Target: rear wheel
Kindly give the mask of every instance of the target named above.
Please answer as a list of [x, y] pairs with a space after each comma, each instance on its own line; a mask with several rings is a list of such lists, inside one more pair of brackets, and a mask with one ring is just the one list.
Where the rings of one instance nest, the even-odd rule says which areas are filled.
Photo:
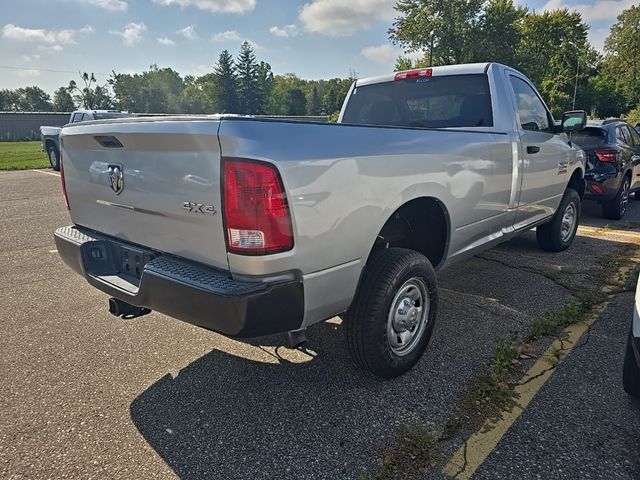
[[47, 147], [47, 152], [48, 156], [51, 166], [54, 171], [59, 171], [60, 169], [60, 163], [59, 159], [60, 157], [58, 149], [55, 146], [51, 145]]
[[615, 220], [620, 220], [624, 215], [626, 211], [629, 198], [630, 180], [628, 176], [625, 176], [618, 192], [614, 198], [602, 205], [602, 214], [604, 218]]
[[536, 235], [538, 243], [544, 250], [555, 252], [559, 252], [568, 248], [574, 240], [579, 223], [581, 208], [581, 200], [579, 194], [572, 188], [568, 187], [559, 206], [557, 211], [551, 221], [536, 228]]
[[423, 255], [412, 250], [397, 248], [386, 248], [373, 253], [365, 268], [363, 279], [355, 299], [345, 316], [344, 331], [347, 345], [352, 357], [357, 364], [379, 377], [388, 378], [397, 377], [410, 369], [418, 362], [427, 346], [432, 334], [437, 312], [438, 294], [435, 272], [429, 260]]
[[632, 333], [630, 332], [626, 348], [623, 370], [623, 386], [626, 393], [635, 398], [640, 399], [640, 367], [639, 367], [635, 357], [632, 344], [633, 338]]

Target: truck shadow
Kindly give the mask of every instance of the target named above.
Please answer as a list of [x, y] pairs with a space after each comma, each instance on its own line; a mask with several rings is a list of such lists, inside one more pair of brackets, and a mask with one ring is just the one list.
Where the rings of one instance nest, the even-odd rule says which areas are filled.
[[165, 375], [140, 394], [130, 405], [131, 419], [144, 438], [181, 479], [325, 478], [330, 479], [357, 478], [361, 468], [373, 469], [382, 445], [391, 440], [401, 427], [418, 422], [440, 429], [449, 417], [460, 393], [475, 376], [485, 371], [497, 337], [507, 337], [526, 328], [543, 310], [561, 307], [571, 296], [569, 292], [537, 271], [564, 265], [589, 270], [583, 258], [595, 257], [615, 248], [615, 242], [580, 236], [573, 248], [552, 256], [536, 248], [534, 232], [530, 233], [453, 267], [440, 275], [441, 292], [440, 311], [433, 338], [422, 361], [408, 375], [389, 381], [379, 381], [356, 368], [346, 354], [339, 322], [327, 322], [310, 327], [308, 353], [292, 355], [272, 348], [275, 339], [267, 338], [251, 341], [252, 349], [262, 349], [261, 355], [239, 355], [231, 348], [226, 351], [214, 349], [181, 370], [177, 376]]

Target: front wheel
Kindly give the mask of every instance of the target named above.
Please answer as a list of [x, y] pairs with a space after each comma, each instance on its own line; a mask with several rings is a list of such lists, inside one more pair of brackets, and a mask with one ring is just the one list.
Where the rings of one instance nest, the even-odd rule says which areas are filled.
[[54, 171], [59, 171], [60, 169], [59, 154], [58, 149], [54, 146], [50, 146], [47, 148], [47, 152], [48, 156], [51, 166]]
[[352, 357], [357, 364], [377, 376], [385, 378], [394, 378], [411, 369], [420, 359], [431, 337], [437, 313], [438, 295], [436, 275], [431, 263], [425, 256], [415, 251], [399, 248], [387, 248], [374, 252], [366, 265], [357, 295], [345, 316], [344, 331], [347, 345]]
[[558, 209], [550, 222], [543, 225], [538, 226], [536, 230], [536, 235], [538, 243], [542, 249], [553, 252], [559, 252], [567, 249], [572, 243], [575, 237], [579, 223], [581, 208], [581, 200], [579, 194], [573, 189], [569, 187], [566, 190]]
[[626, 211], [629, 197], [630, 185], [630, 181], [629, 177], [625, 176], [618, 192], [614, 198], [602, 205], [602, 214], [605, 219], [618, 220], [622, 219]]

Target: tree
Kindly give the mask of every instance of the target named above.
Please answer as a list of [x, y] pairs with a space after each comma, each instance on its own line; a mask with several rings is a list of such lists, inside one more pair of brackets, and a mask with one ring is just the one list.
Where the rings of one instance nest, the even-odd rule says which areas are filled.
[[228, 50], [223, 50], [220, 55], [218, 62], [214, 68], [213, 81], [210, 85], [210, 95], [213, 104], [219, 113], [238, 113], [237, 79], [234, 61]]
[[82, 72], [81, 77], [84, 86], [80, 86], [73, 80], [69, 81], [68, 92], [74, 92], [73, 98], [78, 105], [84, 108], [93, 110], [96, 109], [108, 109], [113, 108], [113, 99], [109, 93], [107, 85], [99, 86], [93, 73]]
[[51, 111], [53, 108], [50, 95], [39, 87], [35, 86], [31, 86], [23, 88], [17, 90], [18, 97], [17, 100], [17, 109], [21, 111]]
[[266, 114], [268, 106], [268, 101], [272, 93], [275, 83], [275, 79], [271, 67], [268, 63], [261, 61], [257, 68], [258, 93], [259, 95], [257, 113]]
[[399, 14], [389, 31], [390, 36], [393, 42], [401, 45], [408, 51], [417, 51], [422, 50], [431, 53], [434, 66], [469, 62], [477, 60], [478, 52], [478, 46], [476, 42], [480, 16], [484, 0], [399, 0], [395, 7]]
[[248, 41], [242, 43], [239, 55], [236, 63], [238, 100], [239, 112], [245, 114], [257, 114], [261, 109], [261, 94], [258, 79], [258, 66], [254, 51]]
[[53, 103], [53, 110], [60, 112], [70, 112], [75, 110], [75, 105], [72, 97], [67, 87], [60, 87], [54, 92]]
[[0, 92], [0, 111], [9, 111], [18, 110], [18, 105], [19, 95], [17, 91], [8, 89], [2, 89]]
[[523, 7], [516, 7], [512, 0], [490, 0], [484, 6], [478, 25], [476, 44], [477, 48], [473, 61], [491, 61], [513, 66], [517, 65], [518, 61], [515, 46], [519, 45], [521, 38], [522, 24], [528, 10]]
[[183, 111], [183, 93], [185, 86], [184, 81], [178, 73], [170, 68], [160, 68], [154, 64], [141, 74], [118, 74], [114, 72], [109, 82], [112, 86], [120, 109], [136, 112], [151, 113], [179, 113]]
[[319, 92], [318, 87], [314, 84], [311, 89], [310, 99], [307, 101], [308, 109], [308, 114], [313, 116], [321, 114], [322, 110], [322, 103]]
[[285, 115], [297, 116], [301, 116], [306, 114], [307, 106], [306, 102], [306, 98], [303, 90], [299, 88], [291, 88], [287, 90], [285, 103], [286, 107]]
[[569, 12], [566, 8], [540, 14], [530, 13], [523, 19], [521, 40], [518, 47], [519, 67], [539, 88], [548, 105], [556, 115], [572, 108], [574, 91], [578, 87], [588, 84], [587, 72], [595, 68], [594, 63], [597, 59], [597, 54], [590, 46], [587, 40], [588, 26], [583, 22], [579, 12]]
[[610, 33], [605, 42], [605, 50], [607, 57], [603, 74], [609, 77], [625, 100], [625, 110], [629, 110], [640, 104], [640, 67], [639, 63], [640, 49], [640, 6], [636, 5], [624, 11], [617, 17], [617, 21], [611, 28]]

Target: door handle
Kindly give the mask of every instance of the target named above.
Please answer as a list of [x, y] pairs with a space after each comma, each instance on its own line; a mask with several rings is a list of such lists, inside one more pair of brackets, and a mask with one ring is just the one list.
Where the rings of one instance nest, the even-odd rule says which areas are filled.
[[527, 146], [527, 153], [530, 154], [535, 154], [539, 152], [540, 151], [540, 147], [538, 146], [532, 145], [534, 146]]

